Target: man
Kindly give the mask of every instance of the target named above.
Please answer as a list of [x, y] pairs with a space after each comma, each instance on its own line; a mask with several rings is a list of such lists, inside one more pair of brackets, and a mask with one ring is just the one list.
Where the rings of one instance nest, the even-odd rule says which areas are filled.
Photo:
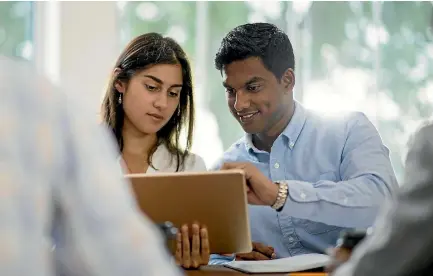
[[[249, 203], [255, 205], [249, 207], [251, 228], [253, 241], [260, 244], [254, 252], [244, 255], [239, 255], [237, 259], [267, 259], [271, 257], [268, 249], [278, 257], [285, 257], [308, 253], [323, 253], [329, 247], [334, 246], [341, 230], [347, 228], [358, 228], [365, 229], [372, 225], [380, 205], [391, 196], [397, 184], [389, 158], [389, 151], [383, 144], [377, 131], [364, 114], [358, 112], [346, 113], [334, 118], [324, 117], [307, 110], [293, 98], [295, 60], [291, 43], [287, 35], [272, 24], [257, 23], [238, 26], [223, 39], [215, 60], [216, 68], [221, 72], [230, 110], [247, 134], [227, 150], [214, 169], [244, 169], [251, 189], [248, 194]], [[211, 264], [232, 259], [213, 255]]]
[[385, 206], [377, 220], [372, 234], [356, 248], [349, 262], [345, 263], [335, 272], [335, 276], [374, 276], [433, 275], [433, 269], [433, 151], [433, 123], [429, 123], [421, 128], [414, 137], [406, 159], [405, 176], [404, 182], [395, 201]]
[[[109, 134], [88, 119], [94, 117], [83, 107], [85, 100], [78, 104], [67, 102], [65, 96], [52, 88], [48, 83], [36, 77], [29, 67], [0, 57], [0, 111], [1, 117], [0, 134], [0, 275], [22, 276], [43, 275], [179, 275], [178, 269], [171, 263], [160, 235], [150, 221], [139, 213], [116, 160], [114, 145], [108, 140]], [[53, 253], [51, 233], [55, 227], [59, 240]]]

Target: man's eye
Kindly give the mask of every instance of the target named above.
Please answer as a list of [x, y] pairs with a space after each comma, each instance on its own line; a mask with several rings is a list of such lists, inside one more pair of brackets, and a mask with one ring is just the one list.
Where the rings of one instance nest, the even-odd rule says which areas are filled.
[[257, 85], [253, 85], [255, 86], [248, 86], [247, 89], [248, 91], [252, 91], [253, 92], [259, 90], [260, 87]]
[[226, 93], [230, 95], [234, 94], [234, 89], [230, 88], [226, 88]]

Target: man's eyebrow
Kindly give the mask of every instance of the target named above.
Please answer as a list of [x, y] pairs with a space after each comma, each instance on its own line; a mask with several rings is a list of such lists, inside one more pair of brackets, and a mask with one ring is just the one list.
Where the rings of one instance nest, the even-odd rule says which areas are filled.
[[[251, 79], [245, 82], [244, 86], [246, 86], [257, 82], [264, 81], [264, 79], [260, 77], [252, 77]], [[222, 85], [226, 88], [233, 88], [225, 82], [223, 82]]]
[[245, 86], [250, 85], [257, 82], [264, 81], [264, 79], [260, 77], [254, 77], [252, 78], [246, 82], [245, 81]]
[[223, 82], [222, 85], [226, 88], [233, 88], [225, 82]]

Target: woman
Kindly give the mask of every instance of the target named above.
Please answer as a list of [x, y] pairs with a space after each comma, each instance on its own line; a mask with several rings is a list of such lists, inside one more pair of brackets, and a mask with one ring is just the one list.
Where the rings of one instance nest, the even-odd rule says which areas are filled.
[[[137, 37], [128, 44], [116, 62], [102, 105], [102, 115], [105, 122], [112, 130], [119, 146], [122, 166], [127, 174], [136, 173], [176, 172], [183, 171], [202, 171], [206, 170], [203, 160], [190, 152], [192, 142], [194, 119], [194, 106], [191, 70], [189, 62], [184, 51], [174, 40], [155, 33], [149, 33]], [[209, 262], [209, 242], [206, 228], [196, 223], [189, 230], [187, 225], [183, 225], [177, 236], [175, 259], [177, 263], [185, 268], [196, 268]], [[180, 140], [183, 129], [186, 133], [186, 147], [182, 149]], [[191, 244], [189, 232], [193, 234]]]

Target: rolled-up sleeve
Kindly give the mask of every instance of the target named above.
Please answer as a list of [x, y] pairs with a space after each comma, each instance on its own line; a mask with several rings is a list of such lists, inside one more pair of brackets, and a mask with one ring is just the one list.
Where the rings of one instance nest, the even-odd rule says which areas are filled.
[[357, 113], [356, 119], [350, 128], [341, 158], [340, 173], [342, 181], [337, 182], [322, 180], [314, 183], [292, 180], [285, 180], [289, 187], [289, 194], [285, 205], [279, 216], [280, 220], [296, 217], [341, 227], [355, 228], [365, 228], [371, 226], [377, 214], [379, 207], [386, 200], [391, 198], [394, 190], [398, 185], [389, 158], [389, 151], [383, 144], [378, 132], [371, 122], [362, 113]]

